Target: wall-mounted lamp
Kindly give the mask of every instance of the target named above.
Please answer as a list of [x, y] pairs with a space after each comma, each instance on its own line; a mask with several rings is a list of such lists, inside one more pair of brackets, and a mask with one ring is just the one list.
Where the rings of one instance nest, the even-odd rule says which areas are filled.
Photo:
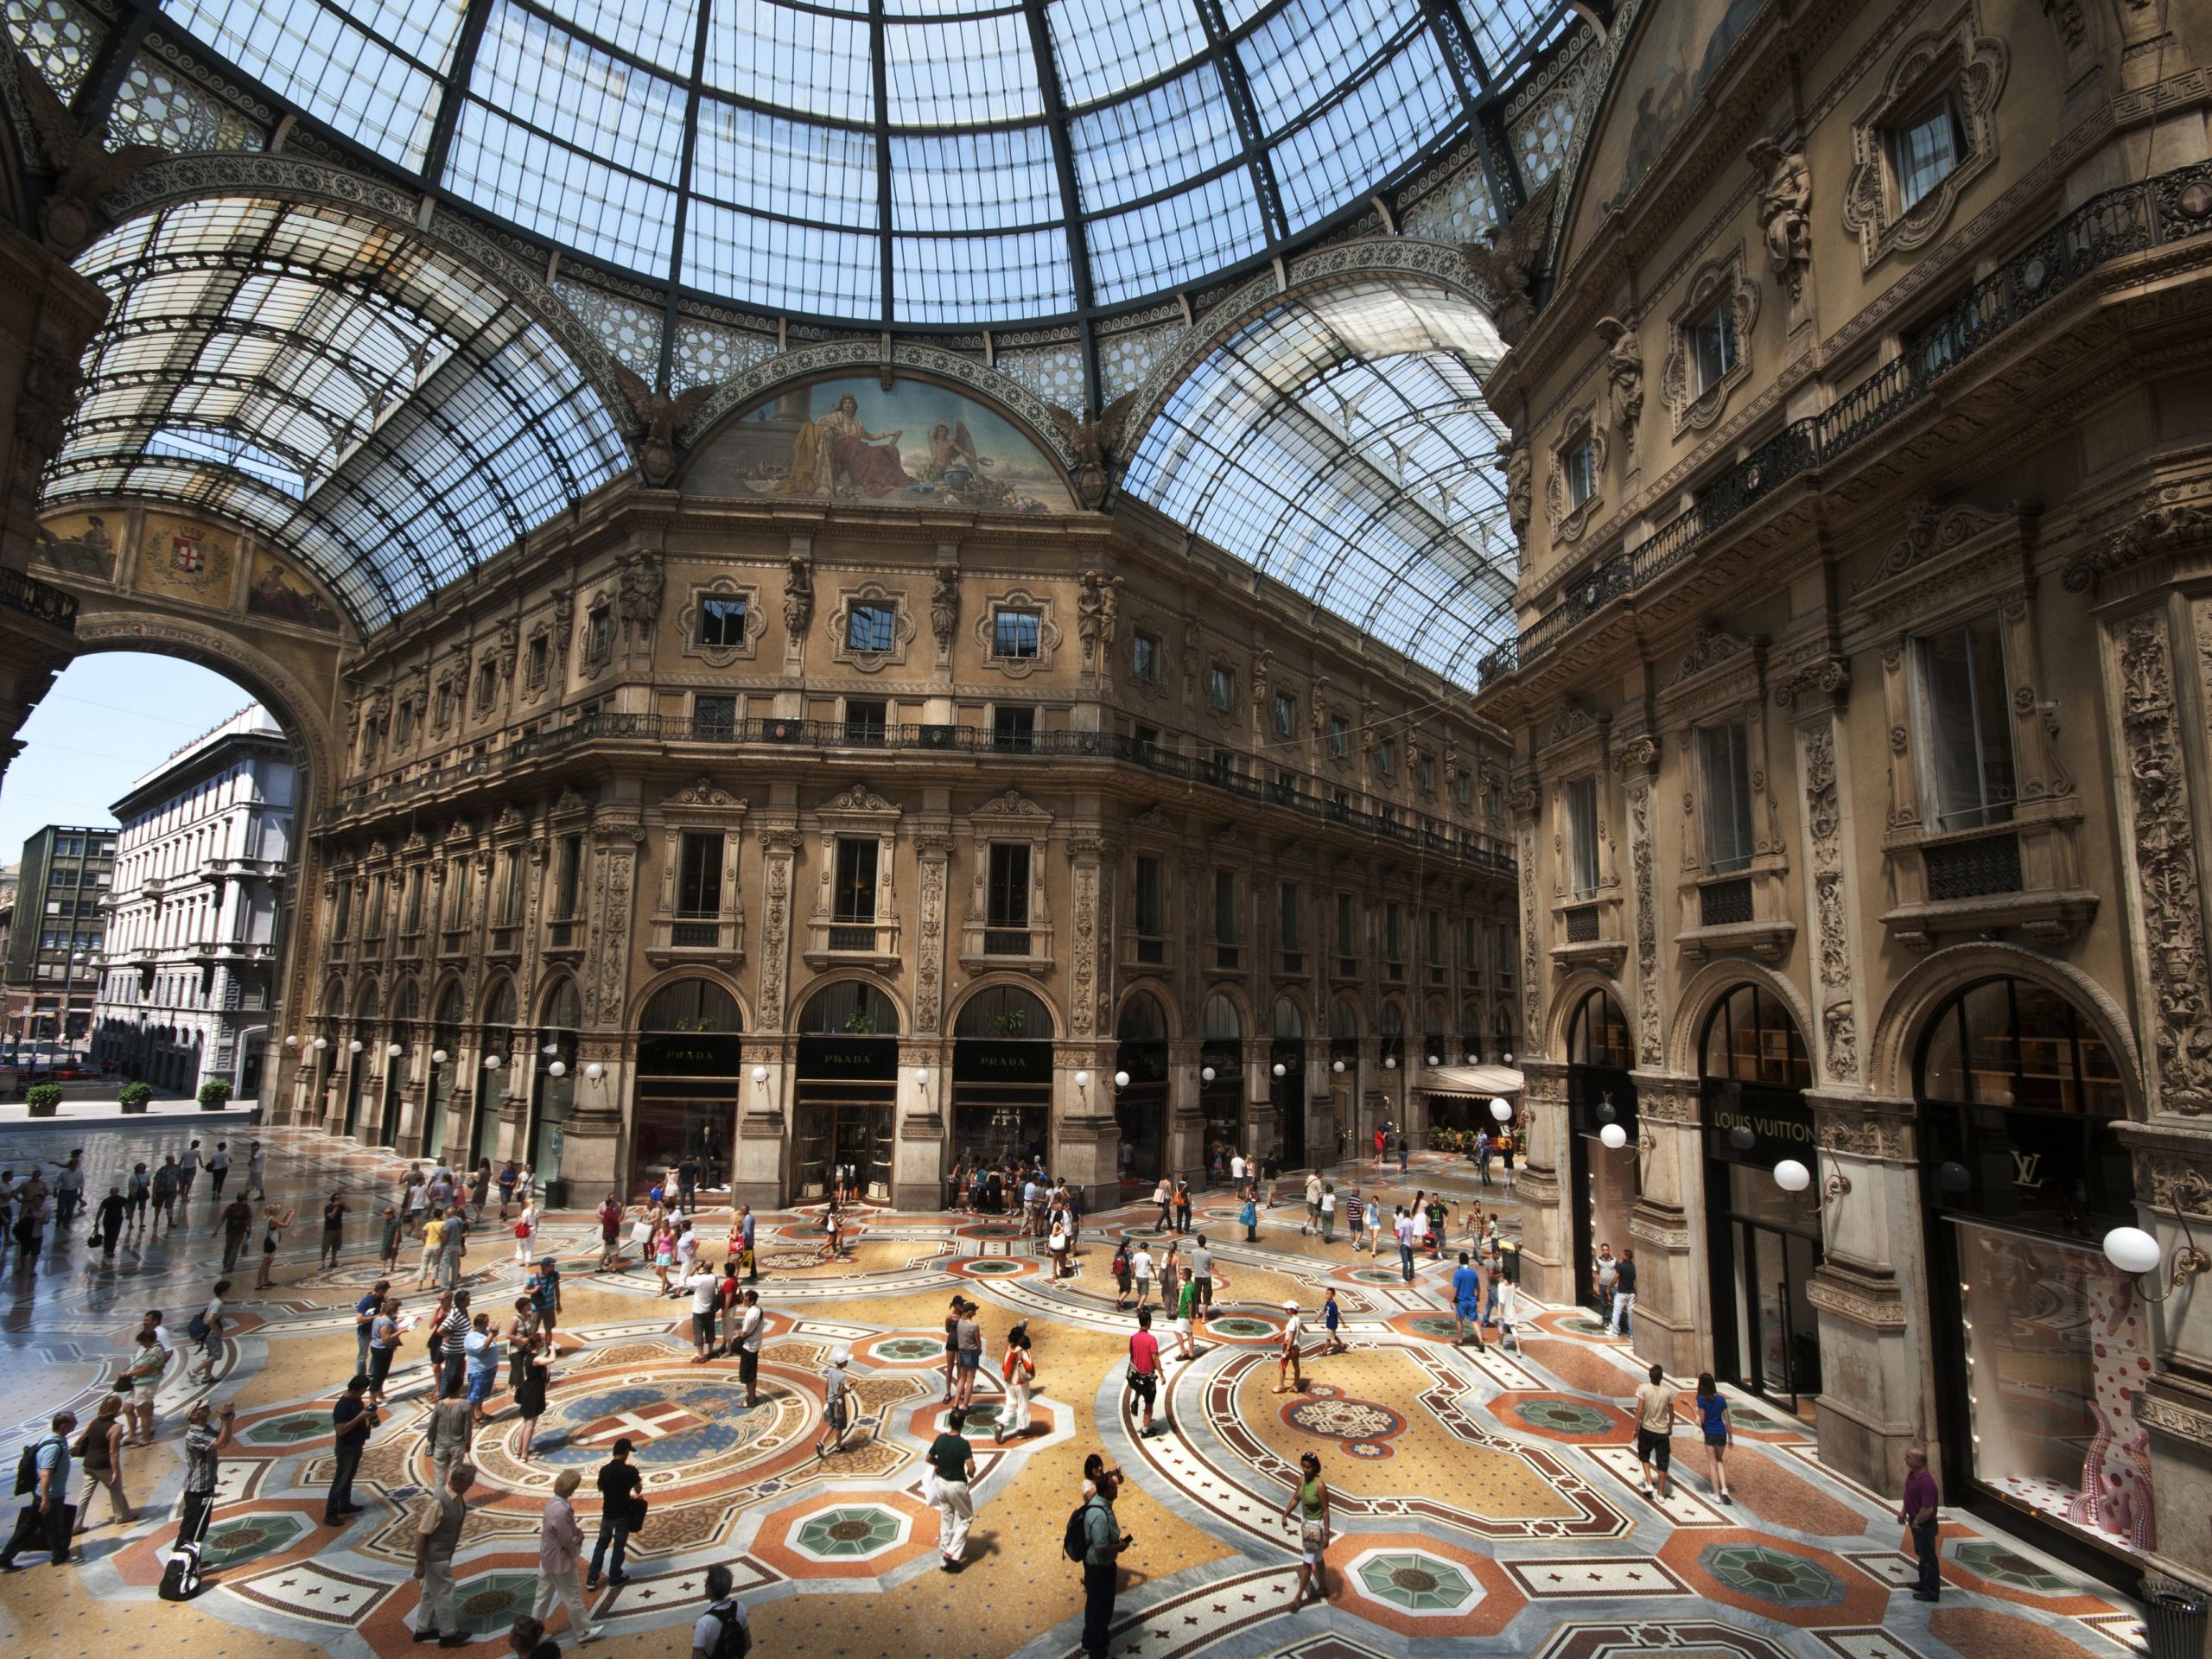
[[296, 1034], [286, 1035], [283, 1040], [284, 1046], [289, 1048], [295, 1048], [298, 1046], [300, 1039]]
[[1332, 1069], [1334, 1073], [1342, 1074], [1346, 1071], [1346, 1063], [1341, 1059], [1332, 1061]]
[[751, 1071], [751, 1078], [755, 1086], [765, 1085], [768, 1078], [768, 1068], [762, 1065], [755, 1065]]
[[916, 1084], [925, 1087], [930, 1081], [931, 1074], [927, 1067], [915, 1067], [912, 1071], [912, 1079]]
[[1618, 1123], [1606, 1123], [1601, 1128], [1598, 1136], [1602, 1144], [1610, 1150], [1618, 1150], [1625, 1146], [1627, 1139], [1626, 1131]]
[[1131, 1081], [1130, 1074], [1124, 1071], [1117, 1071], [1114, 1075], [1114, 1085], [1117, 1090], [1128, 1088]]
[[1441, 1064], [1440, 1056], [1432, 1053], [1426, 1057], [1426, 1062], [1428, 1066], [1433, 1068], [1438, 1066]]
[[2182, 1227], [2185, 1241], [2171, 1255], [2164, 1289], [2154, 1294], [2137, 1282], [2143, 1274], [2157, 1272], [2165, 1254], [2157, 1237], [2145, 1230], [2126, 1225], [2108, 1231], [2103, 1240], [2104, 1253], [2116, 1268], [2131, 1276], [2131, 1286], [2145, 1301], [2162, 1302], [2169, 1299], [2190, 1278], [2212, 1271], [2212, 1255], [2196, 1245], [2187, 1217], [2191, 1208], [2202, 1208], [2212, 1196], [2212, 1183], [2201, 1171], [2187, 1170], [2173, 1182], [2169, 1198], [2170, 1206]]
[[360, 1039], [353, 1039], [348, 1044], [348, 1052], [358, 1055], [364, 1051], [365, 1045]]
[[1077, 1070], [1074, 1075], [1074, 1084], [1079, 1089], [1088, 1090], [1091, 1083], [1091, 1073], [1086, 1070]]
[[1490, 1103], [1490, 1109], [1494, 1120], [1502, 1124], [1510, 1122], [1512, 1116], [1512, 1106], [1502, 1097], [1493, 1097]]
[[441, 1047], [433, 1050], [430, 1058], [434, 1065], [443, 1065], [448, 1059], [448, 1052]]
[[327, 1050], [328, 1046], [328, 1042], [327, 1039], [318, 1035], [313, 1040], [312, 1046], [318, 1052]]
[[1502, 1054], [1502, 1064], [1510, 1066], [1514, 1063], [1514, 1056], [1510, 1051]]
[[495, 1071], [502, 1067], [503, 1062], [501, 1056], [494, 1052], [486, 1054], [483, 1057], [482, 1068], [487, 1071]]
[[1395, 1070], [1397, 1066], [1397, 1061], [1395, 1056], [1386, 1056], [1383, 1060], [1383, 1065], [1386, 1070]]
[[1277, 1078], [1285, 1077], [1287, 1074], [1287, 1067], [1284, 1063], [1277, 1062], [1272, 1067], [1272, 1075]]
[[556, 1079], [566, 1076], [568, 1069], [564, 1062], [555, 1058], [547, 1067], [548, 1075]]
[[397, 1058], [401, 1057], [404, 1052], [402, 1045], [396, 1042], [389, 1043], [386, 1049], [387, 1058]]
[[[1784, 1160], [1776, 1165], [1772, 1173], [1776, 1185], [1786, 1192], [1803, 1192], [1812, 1184], [1813, 1173], [1803, 1163], [1795, 1160]], [[1851, 1179], [1839, 1168], [1829, 1174], [1821, 1186], [1820, 1196], [1814, 1207], [1815, 1214], [1823, 1211], [1828, 1203], [1848, 1194], [1852, 1190]]]
[[586, 1065], [583, 1074], [588, 1080], [595, 1084], [600, 1083], [604, 1076], [604, 1068], [599, 1062], [592, 1062]]
[[1470, 1052], [1463, 1056], [1463, 1064], [1471, 1066], [1479, 1064], [1477, 1055]]
[[1210, 1084], [1215, 1081], [1217, 1074], [1215, 1069], [1211, 1066], [1203, 1066], [1201, 1070], [1200, 1076], [1203, 1083]]

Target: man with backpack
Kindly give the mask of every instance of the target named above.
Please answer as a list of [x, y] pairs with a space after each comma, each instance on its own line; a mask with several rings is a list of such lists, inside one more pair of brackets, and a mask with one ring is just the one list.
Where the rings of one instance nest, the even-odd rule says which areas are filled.
[[744, 1659], [752, 1643], [747, 1611], [733, 1595], [734, 1578], [728, 1567], [718, 1563], [708, 1568], [703, 1586], [709, 1603], [706, 1611], [695, 1623], [691, 1659]]
[[188, 1323], [187, 1336], [201, 1350], [198, 1362], [188, 1365], [185, 1380], [213, 1382], [213, 1367], [221, 1356], [224, 1325], [225, 1297], [231, 1287], [231, 1280], [226, 1278], [216, 1281], [206, 1307]]
[[64, 1410], [51, 1418], [49, 1435], [25, 1447], [19, 1459], [16, 1484], [16, 1495], [32, 1499], [18, 1514], [15, 1532], [0, 1553], [0, 1569], [14, 1571], [16, 1554], [25, 1548], [44, 1546], [56, 1566], [67, 1564], [75, 1511], [67, 1502], [67, 1484], [72, 1465], [68, 1438], [78, 1424], [73, 1414]]
[[1084, 1590], [1084, 1618], [1082, 1648], [1088, 1659], [1106, 1659], [1118, 1580], [1118, 1557], [1134, 1544], [1132, 1535], [1121, 1530], [1112, 1505], [1123, 1479], [1120, 1469], [1108, 1467], [1102, 1454], [1092, 1453], [1085, 1460], [1087, 1498], [1071, 1518], [1063, 1553], [1082, 1563]]

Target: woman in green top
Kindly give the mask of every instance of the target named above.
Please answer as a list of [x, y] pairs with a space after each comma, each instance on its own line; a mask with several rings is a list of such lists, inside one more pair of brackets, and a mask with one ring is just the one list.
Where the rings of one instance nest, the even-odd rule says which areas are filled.
[[1301, 1477], [1280, 1514], [1287, 1521], [1299, 1510], [1300, 1565], [1293, 1611], [1304, 1604], [1310, 1583], [1316, 1599], [1328, 1599], [1323, 1562], [1331, 1532], [1329, 1493], [1320, 1474], [1320, 1463], [1317, 1454], [1308, 1451], [1300, 1459]]

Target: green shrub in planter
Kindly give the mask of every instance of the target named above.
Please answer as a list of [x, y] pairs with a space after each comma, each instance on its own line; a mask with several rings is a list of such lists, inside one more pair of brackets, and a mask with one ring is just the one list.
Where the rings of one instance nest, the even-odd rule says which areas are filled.
[[200, 1110], [213, 1111], [222, 1109], [227, 1103], [232, 1094], [229, 1083], [218, 1079], [211, 1079], [200, 1086], [197, 1096]]
[[54, 1116], [62, 1096], [62, 1091], [59, 1084], [48, 1084], [32, 1086], [27, 1092], [26, 1098], [29, 1116], [35, 1118], [49, 1118]]
[[153, 1093], [151, 1086], [144, 1082], [133, 1082], [124, 1084], [119, 1093], [118, 1098], [121, 1109], [125, 1114], [145, 1114]]

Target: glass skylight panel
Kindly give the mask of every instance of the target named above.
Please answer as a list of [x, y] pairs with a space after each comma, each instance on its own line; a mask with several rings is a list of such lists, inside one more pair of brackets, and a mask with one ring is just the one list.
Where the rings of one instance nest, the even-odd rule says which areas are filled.
[[[413, 168], [423, 161], [439, 92], [430, 72], [444, 69], [463, 13], [460, 0], [416, 0], [394, 6], [359, 5], [364, 22], [400, 26], [381, 42], [341, 11], [312, 0], [163, 0], [163, 10], [198, 39], [280, 95], [389, 161]], [[411, 48], [420, 53], [413, 62], [399, 54]]]
[[1276, 134], [1323, 101], [1333, 90], [1376, 57], [1395, 36], [1421, 28], [1419, 0], [1292, 0], [1256, 28], [1236, 46], [1263, 131]]
[[633, 270], [665, 271], [674, 209], [673, 193], [524, 129], [473, 100], [464, 107], [452, 149], [448, 179], [464, 194], [489, 210], [561, 244]]
[[1205, 52], [1208, 44], [1194, 0], [1053, 0], [1046, 16], [1065, 106], [1074, 110], [1138, 85]]
[[1030, 233], [963, 238], [895, 238], [893, 290], [900, 319], [918, 322], [950, 322], [1013, 320], [1073, 308], [1073, 283], [1064, 228], [1058, 226]]
[[535, 0], [535, 3], [575, 29], [620, 52], [645, 60], [670, 74], [689, 80], [693, 66], [697, 0]]
[[944, 135], [893, 135], [890, 146], [893, 226], [899, 230], [938, 232], [1014, 229], [1063, 222], [1062, 206], [1048, 130], [1039, 125]]
[[295, 498], [304, 493], [304, 474], [284, 458], [237, 434], [216, 428], [172, 426], [156, 430], [145, 440], [145, 451], [234, 467]]
[[1210, 275], [1263, 250], [1268, 240], [1247, 173], [1236, 168], [1175, 195], [1122, 213], [1091, 219], [1086, 226], [1097, 302], [1108, 305], [1169, 289]]
[[1274, 169], [1292, 232], [1307, 228], [1377, 182], [1394, 175], [1417, 153], [1430, 136], [1446, 127], [1459, 107], [1457, 93], [1433, 35], [1417, 33], [1379, 69], [1274, 148]]
[[862, 5], [858, 17], [840, 16], [764, 0], [715, 6], [710, 15], [704, 79], [709, 86], [738, 98], [837, 121], [865, 125], [874, 120], [873, 66], [869, 25]]
[[895, 127], [963, 126], [1038, 118], [1044, 110], [1025, 14], [1018, 8], [995, 15], [918, 23], [885, 22], [883, 33], [890, 124]]
[[714, 293], [746, 298], [754, 303], [825, 316], [874, 318], [881, 315], [880, 248], [876, 236], [761, 218], [701, 199], [693, 200], [689, 211], [683, 280], [688, 286]]
[[694, 190], [731, 206], [755, 209], [810, 223], [874, 232], [879, 223], [876, 146], [874, 133], [796, 120], [709, 97], [702, 101], [692, 182]]
[[1569, 8], [1554, 0], [1459, 0], [1459, 10], [1473, 33], [1488, 67], [1494, 74], [1509, 67], [1523, 49], [1535, 43], [1541, 34], [1554, 31]]
[[666, 185], [674, 184], [682, 148], [686, 91], [676, 82], [638, 69], [514, 5], [501, 3], [488, 19], [470, 85], [471, 94], [506, 119], [553, 137], [599, 161]]
[[1159, 191], [1181, 187], [1192, 178], [1232, 162], [1241, 155], [1242, 143], [1214, 65], [1203, 62], [1185, 73], [1133, 97], [1071, 118], [1069, 129], [1084, 210], [1091, 213], [1109, 211]]

